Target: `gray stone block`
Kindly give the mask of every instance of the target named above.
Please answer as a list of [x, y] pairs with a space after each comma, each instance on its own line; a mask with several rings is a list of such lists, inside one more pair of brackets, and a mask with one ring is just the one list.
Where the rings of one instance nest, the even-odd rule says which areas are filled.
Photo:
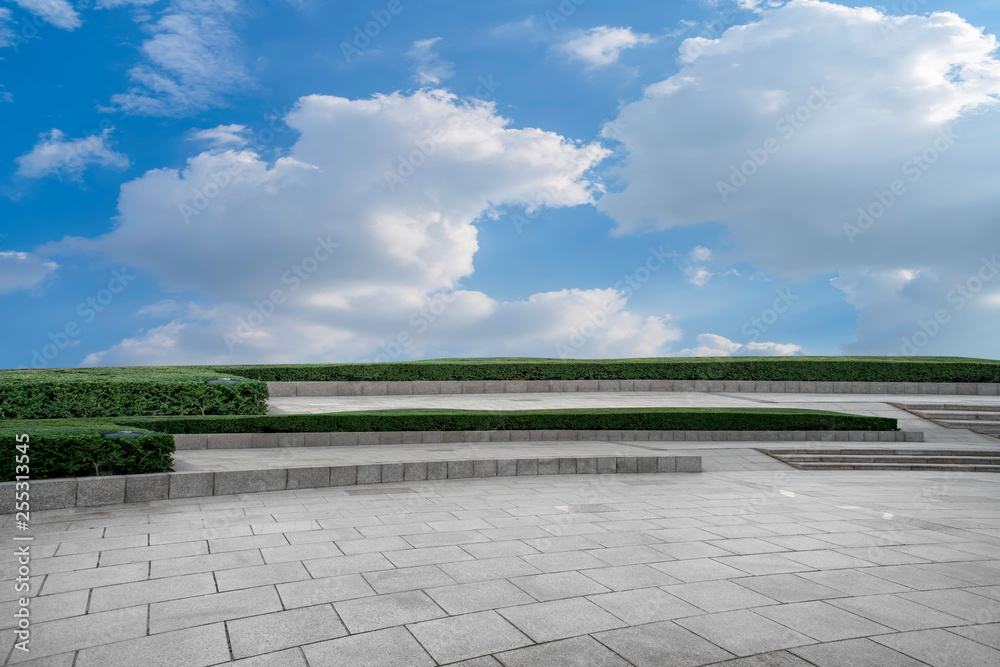
[[328, 384], [335, 385], [335, 396], [359, 396], [364, 395], [363, 387], [364, 383], [359, 381], [340, 381], [330, 383]]
[[792, 381], [785, 381], [784, 385], [785, 385], [784, 389], [785, 393], [800, 393], [800, 387], [801, 383]]
[[155, 500], [163, 500], [169, 498], [169, 485], [170, 481], [168, 473], [126, 475], [125, 503], [147, 502]]
[[702, 456], [676, 456], [676, 472], [702, 472]]
[[525, 442], [530, 441], [530, 432], [525, 430], [515, 430], [510, 432], [510, 442]]
[[497, 476], [516, 476], [517, 472], [517, 459], [499, 459], [497, 462]]
[[412, 381], [392, 381], [386, 383], [387, 395], [412, 395], [413, 392]]
[[175, 451], [181, 451], [200, 450], [207, 449], [207, 444], [208, 436], [201, 434], [176, 434], [173, 436]]
[[288, 469], [286, 488], [291, 489], [320, 488], [325, 488], [330, 486], [330, 467], [301, 467]]
[[572, 392], [574, 393], [579, 391], [579, 381], [575, 380], [565, 380], [561, 381], [562, 385], [562, 391], [569, 393]]
[[215, 476], [214, 496], [281, 490], [286, 488], [287, 478], [286, 469], [268, 469], [266, 470], [216, 471]]
[[382, 444], [382, 432], [371, 431], [369, 432], [358, 432], [358, 445], [362, 446], [371, 445], [378, 445]]
[[489, 432], [484, 432], [487, 436], [489, 442], [511, 442], [511, 431], [487, 431]]
[[337, 391], [337, 385], [340, 383], [328, 382], [301, 381], [297, 383], [296, 396], [335, 396]]
[[427, 480], [439, 480], [448, 478], [448, 463], [445, 461], [435, 461], [431, 462], [427, 462]]
[[16, 482], [0, 482], [0, 514], [13, 514], [15, 511], [15, 500]]
[[993, 383], [977, 383], [977, 395], [994, 396], [1000, 395], [1000, 385]]
[[600, 474], [609, 474], [617, 472], [617, 459], [614, 457], [597, 457], [597, 472]]
[[387, 382], [381, 381], [366, 381], [361, 383], [362, 385], [362, 396], [386, 396], [388, 391]]
[[566, 436], [564, 431], [554, 430], [541, 430], [541, 440], [545, 441], [549, 441], [568, 440], [572, 438]]
[[708, 391], [711, 392], [717, 393], [725, 391], [725, 382], [718, 380], [712, 380], [708, 382]]
[[207, 497], [214, 495], [214, 472], [181, 472], [169, 473], [169, 498]]
[[506, 381], [505, 392], [508, 393], [527, 393], [527, 381], [522, 381], [518, 380], [516, 381]]
[[896, 432], [879, 432], [879, 442], [896, 442]]
[[463, 381], [461, 390], [463, 394], [481, 394], [485, 393], [485, 382], [481, 381]]
[[93, 506], [117, 504], [124, 504], [126, 480], [125, 476], [117, 475], [116, 476], [82, 477], [77, 479], [77, 493], [76, 506]]
[[381, 464], [381, 482], [399, 482], [404, 481], [404, 463], [388, 463], [386, 464]]
[[957, 383], [938, 383], [938, 395], [957, 395]]
[[926, 395], [928, 394], [932, 395], [936, 395], [940, 393], [940, 385], [937, 383], [929, 382], [927, 383], [916, 383], [917, 387], [917, 393]]
[[753, 381], [738, 381], [738, 392], [755, 392], [756, 390], [757, 383]]
[[682, 392], [690, 392], [694, 391], [695, 383], [694, 385], [694, 380], [673, 380], [673, 391]]
[[527, 393], [547, 393], [551, 392], [550, 382], [546, 380], [533, 380], [527, 382]]
[[576, 459], [576, 474], [597, 474], [597, 457], [581, 457]]
[[804, 381], [799, 383], [799, 393], [817, 393], [817, 383], [815, 382]]
[[891, 383], [885, 382], [870, 382], [869, 385], [869, 392], [873, 394], [882, 394], [882, 395], [890, 393], [889, 389]]
[[637, 457], [616, 457], [616, 473], [637, 473]]
[[785, 381], [770, 381], [769, 384], [769, 393], [785, 393]]
[[958, 383], [956, 386], [956, 393], [959, 395], [977, 395], [978, 391], [978, 385], [975, 383]]
[[436, 444], [444, 442], [444, 432], [440, 431], [426, 431], [422, 433], [422, 443], [427, 444]]
[[598, 380], [598, 392], [617, 392], [621, 390], [620, 386], [620, 382], [617, 380]]
[[278, 445], [278, 434], [274, 433], [254, 433], [249, 435], [251, 439], [250, 444], [250, 448], [276, 448]]
[[454, 395], [463, 394], [463, 383], [459, 381], [441, 381], [439, 392], [441, 394]]
[[294, 397], [296, 394], [296, 387], [297, 383], [293, 382], [267, 382], [268, 391], [269, 397]]
[[440, 383], [432, 381], [412, 381], [412, 395], [423, 395], [440, 394]]
[[382, 466], [378, 464], [357, 465], [357, 485], [382, 483], [381, 472]]
[[574, 474], [577, 472], [576, 465], [576, 458], [559, 458], [557, 465], [558, 474]]
[[904, 431], [903, 433], [905, 442], [924, 442], [924, 432]]
[[516, 466], [516, 473], [518, 476], [533, 475], [537, 475], [537, 459], [517, 459]]
[[638, 379], [633, 381], [633, 391], [638, 392], [647, 392], [651, 390], [651, 381], [647, 379]]
[[354, 432], [333, 432], [328, 434], [329, 438], [330, 446], [352, 446], [358, 444], [358, 433]]
[[506, 381], [484, 381], [484, 393], [506, 393]]
[[328, 447], [332, 445], [332, 433], [304, 433], [304, 447]]
[[357, 466], [336, 466], [330, 468], [330, 487], [345, 486], [353, 486], [357, 484]]
[[637, 472], [642, 473], [654, 473], [658, 471], [657, 461], [657, 457], [637, 457]]
[[277, 447], [305, 447], [305, 433], [277, 433]]
[[674, 472], [676, 471], [676, 457], [671, 456], [656, 457], [657, 467], [657, 472], [663, 473]]
[[253, 434], [245, 433], [235, 433], [231, 434], [208, 434], [206, 437], [206, 443], [203, 448], [212, 449], [242, 449], [251, 447]]
[[[401, 444], [423, 444], [423, 436], [422, 432], [416, 431], [405, 431], [401, 433]], [[465, 438], [462, 438], [456, 442], [463, 442]], [[464, 432], [461, 432], [464, 436]]]
[[32, 480], [30, 486], [30, 493], [31, 509], [35, 511], [53, 509], [63, 509], [77, 506], [77, 492], [78, 478], [64, 478], [64, 479]]
[[448, 461], [448, 479], [464, 479], [473, 477], [473, 461]]
[[710, 391], [710, 384], [708, 380], [694, 380], [694, 391], [699, 392], [705, 393]]
[[624, 392], [630, 392], [634, 391], [634, 380], [623, 380], [619, 380], [619, 391]]
[[381, 432], [379, 439], [380, 444], [387, 445], [398, 444], [402, 444], [402, 432], [396, 431], [390, 432]]
[[558, 474], [558, 459], [554, 458], [539, 458], [537, 461], [538, 466], [537, 475], [551, 475]]
[[728, 380], [724, 382], [724, 391], [728, 393], [736, 392], [740, 392], [740, 385], [739, 381], [734, 381]]
[[497, 461], [494, 459], [489, 459], [487, 460], [477, 460], [473, 462], [473, 477], [479, 478], [486, 477], [497, 477]]
[[674, 390], [674, 380], [657, 380], [650, 380], [650, 391], [655, 392], [670, 392]]
[[595, 392], [599, 390], [599, 380], [577, 380], [577, 392]]
[[427, 462], [416, 462], [412, 463], [404, 463], [404, 481], [422, 481], [427, 479]]

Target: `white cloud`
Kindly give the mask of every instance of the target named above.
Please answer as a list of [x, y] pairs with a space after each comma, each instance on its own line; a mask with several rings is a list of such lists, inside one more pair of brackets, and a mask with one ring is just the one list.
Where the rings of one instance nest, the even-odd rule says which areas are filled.
[[771, 342], [751, 342], [744, 344], [734, 342], [722, 336], [714, 334], [699, 334], [696, 339], [698, 344], [695, 348], [689, 348], [679, 351], [675, 356], [710, 357], [741, 356], [791, 356], [801, 352], [802, 348], [798, 345], [792, 344], [782, 344]]
[[13, 2], [25, 10], [43, 19], [55, 27], [70, 31], [74, 30], [82, 24], [79, 16], [67, 0], [13, 0]]
[[699, 262], [708, 261], [712, 256], [712, 251], [708, 248], [701, 246], [697, 246], [690, 252], [690, 259], [694, 262]]
[[97, 0], [95, 7], [98, 9], [107, 9], [125, 6], [145, 6], [153, 4], [161, 0]]
[[[0, 7], [0, 48], [7, 47], [12, 43], [15, 37], [14, 31], [10, 24], [12, 23], [10, 10], [4, 7]], [[9, 93], [4, 93], [4, 95], [9, 95]]]
[[111, 109], [128, 114], [178, 116], [228, 104], [227, 97], [254, 85], [241, 60], [241, 43], [231, 25], [241, 8], [237, 0], [172, 0], [170, 7], [154, 24], [147, 24], [146, 29], [152, 36], [140, 47], [145, 61], [129, 70], [129, 77], [136, 84], [126, 92], [111, 96]]
[[29, 289], [39, 285], [57, 270], [59, 265], [32, 253], [12, 251], [0, 251], [0, 294], [12, 292], [19, 289]]
[[192, 131], [190, 138], [194, 140], [208, 141], [212, 147], [219, 147], [230, 146], [241, 147], [246, 145], [249, 141], [245, 135], [247, 127], [237, 124], [231, 124], [227, 125], [220, 125], [214, 128], [196, 131]]
[[158, 302], [141, 307], [137, 312], [138, 315], [142, 315], [163, 316], [175, 313], [180, 309], [180, 305], [171, 299], [165, 299]]
[[440, 41], [440, 37], [415, 41], [412, 48], [407, 52], [407, 56], [415, 61], [415, 79], [422, 85], [436, 85], [454, 75], [454, 63], [444, 60], [433, 51], [435, 44]]
[[[515, 343], [554, 357], [554, 346], [579, 325], [578, 311], [608, 296], [603, 293], [564, 291], [500, 303], [481, 293], [461, 290], [461, 280], [473, 273], [473, 258], [478, 248], [476, 221], [498, 207], [563, 207], [590, 203], [600, 187], [587, 172], [609, 153], [597, 144], [584, 145], [535, 128], [515, 129], [486, 102], [463, 103], [445, 91], [423, 91], [355, 100], [319, 95], [303, 97], [284, 121], [301, 135], [286, 155], [270, 164], [248, 150], [210, 150], [191, 157], [185, 170], [156, 169], [122, 186], [115, 229], [98, 239], [67, 239], [49, 248], [62, 253], [94, 252], [144, 268], [169, 291], [193, 291], [202, 295], [203, 303], [175, 321], [108, 351], [100, 363], [117, 363], [126, 358], [156, 361], [161, 352], [178, 363], [228, 358], [262, 361], [362, 358], [376, 354], [379, 345], [409, 331], [414, 349], [452, 348], [454, 335], [463, 335], [466, 347], [501, 348]], [[623, 312], [583, 349], [629, 349], [629, 331], [648, 350], [664, 337], [661, 320], [644, 320]], [[252, 313], [272, 310], [264, 303], [277, 288], [288, 299], [231, 353], [222, 337]], [[455, 300], [440, 317], [422, 327], [420, 309], [433, 305], [434, 295], [454, 292]], [[421, 146], [430, 147], [413, 173], [397, 182], [400, 159]]]
[[575, 36], [553, 47], [554, 51], [568, 59], [583, 61], [589, 67], [601, 67], [615, 63], [624, 49], [652, 44], [655, 40], [650, 35], [634, 33], [630, 28], [599, 26], [582, 33], [575, 33]]
[[[887, 289], [880, 298], [907, 302], [898, 308], [862, 304], [860, 321], [879, 322], [860, 329], [852, 352], [891, 353], [887, 338], [864, 332], [905, 330], [915, 325], [910, 313], [934, 313], [952, 282], [964, 279], [980, 261], [969, 239], [979, 239], [986, 248], [998, 245], [995, 211], [1000, 207], [1000, 196], [991, 177], [1000, 143], [996, 103], [1000, 90], [1000, 61], [996, 59], [997, 39], [952, 13], [894, 17], [870, 8], [854, 8], [812, 0], [797, 0], [764, 13], [757, 22], [731, 28], [716, 39], [692, 38], [681, 44], [681, 70], [647, 89], [642, 99], [627, 105], [603, 133], [624, 143], [627, 158], [612, 174], [621, 185], [598, 201], [598, 208], [615, 218], [620, 234], [717, 221], [725, 223], [734, 242], [733, 259], [782, 276], [842, 274], [844, 289], [859, 272], [885, 273], [898, 269], [903, 257], [906, 269], [923, 272], [922, 291], [912, 286], [897, 292], [887, 282], [875, 281], [868, 289]], [[879, 212], [878, 196], [886, 200], [895, 199], [852, 244], [847, 227], [858, 224], [859, 206]], [[983, 330], [970, 319], [937, 337], [935, 345], [973, 341], [972, 331]], [[896, 179], [904, 189], [900, 196], [888, 192]], [[937, 276], [933, 290], [927, 276]]]
[[126, 156], [111, 149], [109, 140], [111, 129], [104, 130], [101, 134], [74, 139], [67, 139], [65, 134], [57, 129], [52, 129], [49, 133], [41, 135], [39, 142], [27, 153], [15, 159], [18, 165], [17, 174], [30, 178], [40, 178], [54, 174], [74, 180], [81, 180], [84, 171], [92, 164], [119, 170], [127, 169], [130, 163]]

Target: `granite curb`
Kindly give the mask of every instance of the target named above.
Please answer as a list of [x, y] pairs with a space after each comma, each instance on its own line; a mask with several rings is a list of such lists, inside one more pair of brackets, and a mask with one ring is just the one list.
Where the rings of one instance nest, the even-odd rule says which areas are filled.
[[[207, 472], [173, 472], [144, 475], [113, 476], [36, 480], [30, 482], [30, 504], [33, 511], [151, 502], [177, 498], [191, 498], [301, 489], [351, 486], [416, 481], [553, 474], [642, 473], [702, 472], [702, 456], [634, 457], [515, 458], [369, 464]], [[13, 514], [15, 482], [0, 483], [0, 513]]]

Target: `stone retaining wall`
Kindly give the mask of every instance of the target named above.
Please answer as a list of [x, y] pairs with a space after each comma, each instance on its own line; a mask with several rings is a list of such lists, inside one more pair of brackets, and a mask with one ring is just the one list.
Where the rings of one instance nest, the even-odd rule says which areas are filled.
[[[702, 472], [701, 456], [660, 456], [656, 457], [592, 457], [495, 459], [393, 463], [346, 466], [285, 468], [254, 470], [207, 472], [175, 472], [155, 474], [35, 480], [30, 483], [31, 507], [34, 511], [145, 502], [181, 498], [191, 498], [260, 492], [414, 481], [556, 474], [664, 473]], [[13, 514], [15, 482], [0, 483], [0, 513]]]
[[392, 382], [268, 382], [270, 397], [315, 396], [374, 396], [397, 395], [475, 394], [598, 392], [701, 392], [820, 393], [915, 395], [973, 395], [1000, 396], [1000, 383], [912, 383], [866, 382], [707, 381], [699, 380], [553, 380], [549, 381], [414, 381]]
[[603, 442], [658, 441], [720, 441], [729, 442], [787, 441], [862, 442], [924, 442], [923, 431], [653, 431], [643, 430], [621, 431], [549, 430], [489, 431], [346, 432], [233, 434], [182, 434], [174, 436], [176, 450], [273, 448], [455, 443], [498, 443], [552, 441], [596, 441]]

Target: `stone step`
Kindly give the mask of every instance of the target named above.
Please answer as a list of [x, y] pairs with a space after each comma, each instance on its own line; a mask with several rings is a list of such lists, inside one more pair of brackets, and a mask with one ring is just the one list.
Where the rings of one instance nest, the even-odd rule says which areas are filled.
[[495, 381], [410, 381], [388, 382], [359, 381], [355, 382], [268, 382], [270, 397], [317, 396], [372, 396], [395, 395], [521, 393], [580, 392], [738, 392], [765, 393], [824, 393], [908, 395], [959, 395], [1000, 396], [1000, 383], [832, 382], [758, 381], [683, 380], [499, 380]]
[[985, 472], [996, 473], [1000, 472], [1000, 465], [975, 465], [953, 464], [903, 464], [881, 463], [789, 463], [788, 464], [798, 469], [805, 470], [857, 470], [890, 471], [894, 470], [905, 471], [943, 471], [966, 472]]
[[972, 450], [950, 449], [921, 449], [909, 448], [905, 449], [851, 448], [826, 449], [810, 448], [762, 448], [757, 451], [776, 457], [807, 455], [824, 456], [912, 456], [935, 457], [991, 457], [1000, 456], [1000, 449], [995, 450], [983, 449]]
[[934, 420], [938, 423], [949, 428], [956, 428], [967, 429], [986, 434], [1000, 434], [1000, 422], [977, 421], [959, 420]]
[[677, 442], [689, 441], [742, 442], [818, 441], [830, 442], [924, 442], [923, 431], [650, 431], [525, 430], [521, 431], [417, 431], [395, 432], [360, 432], [183, 434], [173, 435], [176, 450], [305, 447], [495, 442], [591, 441], [628, 442], [636, 441]]
[[974, 410], [978, 412], [1000, 412], [1000, 404], [996, 405], [986, 404], [958, 404], [938, 403], [916, 404], [908, 403], [904, 407], [911, 411], [953, 411], [951, 410], [963, 411]]
[[1000, 466], [1000, 455], [991, 457], [925, 456], [909, 456], [901, 455], [897, 456], [843, 455], [786, 455], [779, 458], [782, 462], [790, 464], [807, 463], [878, 463], [901, 464], [950, 464], [973, 465], [995, 465]]
[[966, 411], [956, 411], [913, 411], [913, 413], [923, 418], [933, 420], [952, 421], [956, 420], [965, 421], [971, 421], [1000, 422], [1000, 411], [994, 412], [970, 410]]
[[[172, 472], [151, 474], [31, 480], [31, 502], [33, 511], [148, 502], [177, 498], [191, 498], [298, 489], [353, 486], [386, 483], [496, 477], [576, 474], [700, 473], [702, 469], [702, 456], [517, 458], [385, 463], [362, 465], [298, 467], [248, 470]], [[12, 514], [15, 506], [15, 482], [0, 483], [0, 513]]]

